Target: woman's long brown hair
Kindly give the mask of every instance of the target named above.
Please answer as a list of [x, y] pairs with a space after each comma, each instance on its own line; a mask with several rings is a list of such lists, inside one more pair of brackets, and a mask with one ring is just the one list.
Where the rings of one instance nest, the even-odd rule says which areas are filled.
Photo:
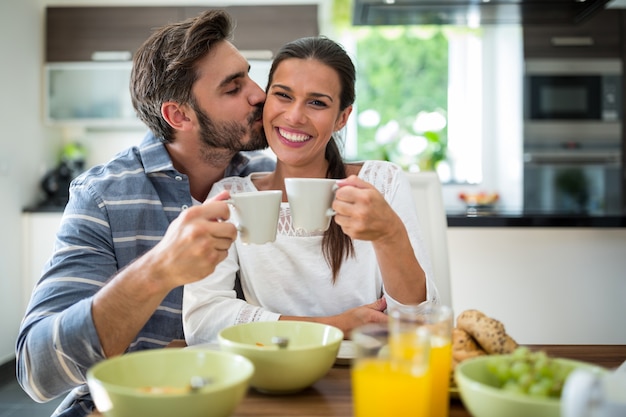
[[[272, 64], [269, 75], [268, 88], [271, 83], [274, 72], [280, 62], [292, 58], [317, 60], [335, 70], [339, 77], [341, 85], [340, 102], [340, 112], [355, 102], [355, 82], [356, 72], [352, 61], [344, 49], [337, 43], [325, 37], [314, 37], [300, 38], [285, 45], [279, 50]], [[325, 231], [322, 242], [322, 251], [325, 259], [332, 271], [332, 279], [335, 283], [344, 259], [354, 255], [354, 246], [351, 238], [347, 236], [333, 218], [329, 228]], [[346, 168], [338, 143], [339, 139], [333, 136], [326, 146], [325, 157], [329, 163], [326, 178], [341, 179], [347, 176]]]

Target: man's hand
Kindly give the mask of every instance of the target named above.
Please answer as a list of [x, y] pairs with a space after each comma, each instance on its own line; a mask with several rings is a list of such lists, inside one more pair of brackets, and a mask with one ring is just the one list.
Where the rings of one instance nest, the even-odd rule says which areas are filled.
[[226, 258], [229, 248], [237, 236], [237, 229], [232, 223], [226, 222], [230, 215], [227, 203], [223, 201], [229, 197], [228, 190], [223, 192], [199, 206], [195, 206], [186, 210], [170, 224], [163, 239], [151, 250], [149, 256], [154, 259], [156, 268], [155, 273], [167, 280], [173, 280], [170, 284], [172, 288], [199, 280], [212, 273], [217, 265]]

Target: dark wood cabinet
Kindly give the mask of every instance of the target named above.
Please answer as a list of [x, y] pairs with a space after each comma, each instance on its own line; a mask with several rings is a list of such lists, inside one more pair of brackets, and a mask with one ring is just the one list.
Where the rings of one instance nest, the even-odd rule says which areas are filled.
[[[130, 57], [155, 29], [167, 23], [178, 21], [194, 16], [207, 9], [206, 7], [47, 7], [46, 12], [46, 62], [62, 62], [91, 61], [95, 52], [126, 52]], [[317, 5], [265, 5], [263, 6], [232, 6], [223, 8], [231, 14], [236, 21], [233, 43], [241, 50], [271, 50], [274, 54], [278, 48], [290, 40], [304, 36], [319, 35]]]
[[[301, 37], [319, 35], [318, 14], [318, 5], [277, 5], [275, 6], [230, 6], [224, 8], [236, 21], [233, 43], [238, 49], [250, 51], [261, 50], [270, 50], [274, 55], [281, 46], [288, 42]], [[207, 8], [193, 7], [185, 7], [186, 17], [194, 16]]]
[[524, 58], [622, 58], [621, 36], [622, 16], [620, 10], [607, 9], [593, 15], [581, 23], [565, 25], [525, 25], [523, 29], [524, 53]]
[[177, 7], [48, 7], [46, 11], [46, 62], [92, 61], [93, 52], [128, 52], [131, 56], [139, 46], [148, 38], [154, 29], [166, 23], [181, 20], [181, 10]]

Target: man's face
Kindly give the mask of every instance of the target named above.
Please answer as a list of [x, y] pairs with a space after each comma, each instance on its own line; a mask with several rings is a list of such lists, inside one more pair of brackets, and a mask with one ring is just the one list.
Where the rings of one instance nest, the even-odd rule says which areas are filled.
[[265, 93], [248, 75], [249, 64], [231, 43], [223, 41], [213, 45], [210, 53], [199, 62], [198, 69], [200, 74], [192, 89], [194, 100], [192, 106], [197, 116], [199, 133], [201, 142], [211, 148], [220, 148], [234, 151], [262, 149], [268, 147], [263, 130], [262, 121], [262, 106], [265, 99]]
[[265, 149], [268, 145], [263, 129], [259, 129], [258, 125], [258, 121], [262, 116], [262, 106], [259, 106], [250, 114], [246, 125], [235, 121], [225, 122], [220, 122], [212, 120], [209, 115], [198, 106], [194, 105], [193, 107], [198, 119], [200, 138], [203, 144], [211, 148], [221, 148], [236, 151], [244, 151]]

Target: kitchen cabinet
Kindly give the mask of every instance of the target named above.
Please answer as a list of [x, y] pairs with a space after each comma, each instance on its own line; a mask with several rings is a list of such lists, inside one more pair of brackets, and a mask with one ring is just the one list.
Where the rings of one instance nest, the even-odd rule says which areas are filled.
[[[108, 60], [129, 60], [137, 49], [155, 29], [167, 23], [179, 21], [197, 15], [208, 7], [60, 7], [46, 8], [46, 62], [82, 62], [101, 59]], [[236, 21], [234, 45], [243, 50], [270, 50], [274, 52], [285, 43], [299, 37], [319, 35], [317, 4], [309, 5], [279, 5], [235, 6], [223, 7]]]
[[109, 128], [113, 127], [136, 128], [143, 128], [144, 126], [137, 116], [133, 107], [129, 90], [132, 66], [132, 62], [64, 62], [62, 63], [48, 63], [45, 67], [45, 78], [46, 94], [44, 98], [44, 121], [46, 125], [76, 125]]
[[608, 9], [600, 11], [581, 23], [577, 24], [557, 25], [523, 25], [524, 58], [621, 58], [621, 43], [622, 11], [613, 9]]
[[42, 269], [52, 254], [57, 230], [60, 225], [62, 217], [62, 212], [30, 212], [22, 214], [23, 245], [22, 256], [22, 269], [23, 273], [22, 280], [22, 312], [26, 309], [33, 289], [41, 275]]
[[[243, 51], [257, 51], [270, 50], [273, 56], [278, 49], [288, 42], [301, 37], [314, 36], [319, 35], [318, 14], [318, 5], [277, 5], [275, 6], [232, 6], [223, 8], [236, 20], [233, 43], [239, 49]], [[185, 17], [195, 16], [207, 8], [195, 7], [185, 7]]]
[[166, 23], [181, 20], [181, 9], [177, 7], [47, 7], [46, 12], [46, 62], [55, 62], [90, 61], [98, 56], [93, 54], [116, 52], [123, 53], [118, 57], [112, 56], [110, 60], [130, 60], [137, 48], [147, 39], [154, 29]]
[[[47, 7], [46, 12], [46, 64], [44, 70], [44, 83], [46, 91], [44, 99], [44, 121], [46, 125], [59, 126], [74, 125], [99, 128], [145, 128], [135, 114], [128, 88], [132, 66], [131, 57], [155, 29], [167, 23], [180, 21], [198, 15], [208, 7]], [[296, 38], [319, 35], [317, 5], [267, 5], [263, 6], [236, 6], [224, 7], [236, 22], [233, 42], [244, 54], [251, 64], [251, 76], [264, 88], [271, 57], [283, 44]]]

